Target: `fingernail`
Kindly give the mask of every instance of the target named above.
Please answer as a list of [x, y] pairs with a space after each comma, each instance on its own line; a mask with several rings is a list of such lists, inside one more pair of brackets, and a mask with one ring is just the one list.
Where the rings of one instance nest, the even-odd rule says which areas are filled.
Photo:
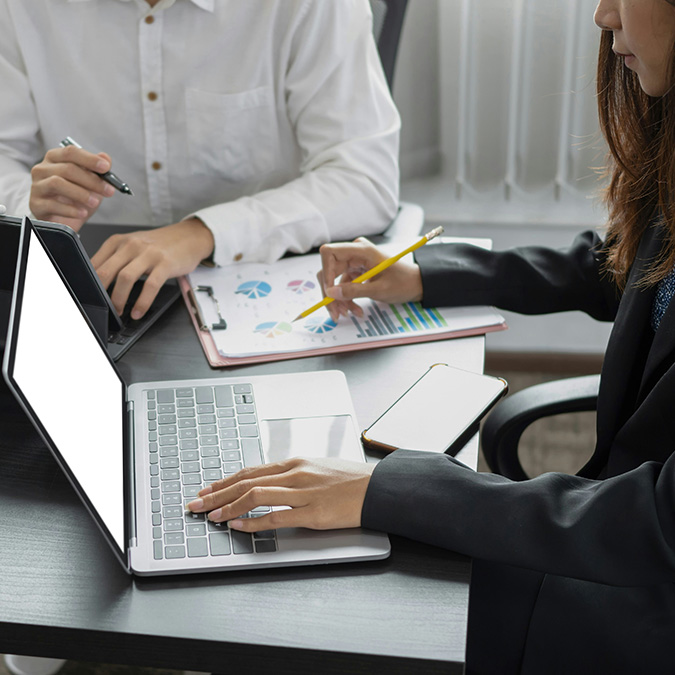
[[204, 501], [201, 499], [197, 499], [193, 501], [189, 503], [188, 502], [187, 508], [193, 511], [202, 509], [204, 505]]
[[335, 286], [325, 290], [327, 296], [332, 298], [336, 300], [343, 300], [343, 289], [339, 286]]
[[92, 207], [97, 207], [100, 203], [100, 199], [94, 196], [95, 195], [90, 195], [87, 201], [88, 205]]
[[229, 521], [228, 522], [227, 524], [229, 528], [237, 530], [242, 528], [243, 526], [243, 520], [237, 519]]
[[103, 189], [104, 191], [105, 196], [111, 196], [115, 194], [115, 189], [112, 185], [106, 184]]
[[222, 509], [220, 508], [213, 511], [212, 511], [208, 514], [208, 518], [213, 521], [216, 521], [221, 517], [222, 513]]
[[86, 218], [88, 215], [88, 211], [85, 209], [78, 209], [78, 215], [83, 218]]
[[140, 310], [134, 309], [133, 309], [131, 313], [131, 318], [135, 320], [137, 320], [141, 318], [143, 314]]
[[104, 173], [108, 171], [109, 171], [110, 167], [109, 163], [102, 159], [97, 162], [95, 171], [99, 173]]

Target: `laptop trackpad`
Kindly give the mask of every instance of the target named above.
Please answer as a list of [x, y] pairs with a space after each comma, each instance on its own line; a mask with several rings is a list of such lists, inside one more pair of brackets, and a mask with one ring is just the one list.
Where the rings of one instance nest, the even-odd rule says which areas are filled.
[[349, 415], [262, 420], [260, 426], [266, 462], [274, 462], [298, 456], [311, 458], [334, 457], [356, 461], [365, 461], [353, 424], [352, 419]]

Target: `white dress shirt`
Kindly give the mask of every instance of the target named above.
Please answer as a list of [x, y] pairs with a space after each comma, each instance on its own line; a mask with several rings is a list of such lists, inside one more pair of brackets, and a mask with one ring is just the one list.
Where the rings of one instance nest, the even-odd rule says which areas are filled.
[[367, 0], [162, 0], [153, 9], [143, 0], [0, 0], [0, 199], [14, 215], [29, 213], [30, 168], [68, 135], [92, 152], [106, 151], [112, 158], [112, 170], [133, 189], [134, 197], [118, 194], [104, 200], [91, 222], [163, 226], [196, 214], [212, 231], [216, 240], [215, 261], [224, 265], [236, 260], [273, 262], [287, 251], [302, 252], [330, 240], [341, 240], [382, 231], [394, 216], [398, 205], [398, 149], [400, 122], [383, 74], [372, 33], [372, 18]]

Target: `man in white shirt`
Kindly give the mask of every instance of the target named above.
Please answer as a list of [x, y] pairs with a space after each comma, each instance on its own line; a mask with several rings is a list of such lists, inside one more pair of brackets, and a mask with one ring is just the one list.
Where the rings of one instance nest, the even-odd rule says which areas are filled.
[[[92, 260], [105, 285], [117, 279], [111, 299], [121, 312], [133, 283], [144, 273], [148, 277], [131, 316], [142, 316], [165, 279], [192, 271], [206, 257], [223, 266], [238, 261], [273, 261], [288, 251], [303, 252], [324, 242], [381, 232], [392, 219], [398, 206], [398, 144], [400, 120], [385, 82], [372, 34], [372, 17], [366, 0], [7, 0], [0, 0], [0, 84], [0, 197], [10, 213], [68, 224], [77, 230], [88, 222], [130, 225], [129, 233], [109, 239]], [[111, 169], [133, 189], [133, 197], [116, 192], [96, 174]], [[58, 147], [65, 136], [71, 136], [84, 147]], [[133, 225], [154, 225], [157, 229], [135, 233]]]

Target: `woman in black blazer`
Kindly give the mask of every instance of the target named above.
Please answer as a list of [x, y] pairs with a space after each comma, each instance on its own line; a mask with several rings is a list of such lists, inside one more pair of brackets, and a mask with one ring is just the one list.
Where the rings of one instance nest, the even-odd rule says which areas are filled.
[[[603, 30], [598, 71], [600, 123], [610, 148], [607, 233], [604, 242], [594, 233], [582, 233], [566, 251], [531, 247], [496, 253], [465, 245], [434, 245], [419, 250], [414, 264], [399, 263], [364, 285], [348, 282], [386, 257], [367, 241], [323, 246], [322, 287], [338, 301], [327, 306], [333, 317], [360, 311], [352, 299], [367, 296], [386, 302], [420, 300], [427, 306], [494, 305], [525, 314], [581, 310], [600, 320], [615, 321], [603, 366], [597, 413], [597, 446], [588, 464], [575, 476], [553, 473], [517, 483], [497, 475], [474, 472], [447, 455], [400, 450], [374, 465], [294, 460], [247, 470], [204, 489], [191, 509], [210, 512], [209, 518], [246, 531], [289, 526], [323, 528], [365, 526], [456, 550], [474, 558], [466, 671], [480, 673], [675, 673], [675, 505], [675, 303], [671, 303], [675, 281], [675, 0], [600, 0], [594, 19]], [[281, 503], [295, 507], [256, 519], [236, 519], [256, 505]]]

